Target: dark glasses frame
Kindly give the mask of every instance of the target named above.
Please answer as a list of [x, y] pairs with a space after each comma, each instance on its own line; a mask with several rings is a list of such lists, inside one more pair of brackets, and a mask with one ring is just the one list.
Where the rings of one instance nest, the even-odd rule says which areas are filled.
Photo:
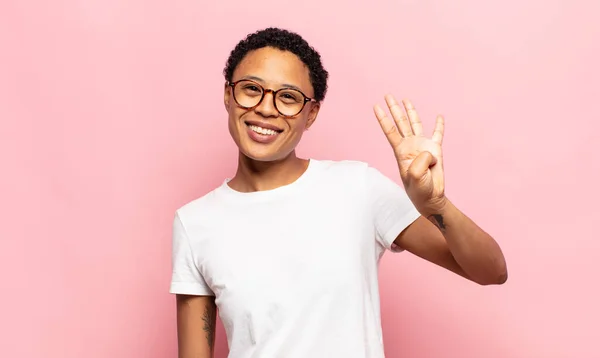
[[[294, 117], [301, 113], [308, 102], [318, 102], [313, 98], [307, 96], [301, 91], [295, 88], [288, 88], [286, 87], [276, 90], [269, 89], [265, 88], [260, 84], [255, 81], [246, 79], [242, 79], [235, 82], [227, 81], [227, 85], [231, 87], [234, 100], [239, 107], [249, 110], [253, 110], [261, 104], [265, 97], [266, 93], [271, 92], [272, 94], [274, 107], [278, 112], [281, 115], [289, 118]], [[281, 112], [277, 106], [276, 99], [278, 93], [283, 90], [293, 90], [300, 93], [303, 97], [303, 102], [301, 107], [297, 113], [292, 115], [288, 115]], [[251, 107], [244, 106], [239, 103], [236, 97], [235, 92], [235, 87], [242, 82], [246, 83], [251, 83], [255, 85], [262, 90], [262, 94], [260, 99], [257, 104]]]

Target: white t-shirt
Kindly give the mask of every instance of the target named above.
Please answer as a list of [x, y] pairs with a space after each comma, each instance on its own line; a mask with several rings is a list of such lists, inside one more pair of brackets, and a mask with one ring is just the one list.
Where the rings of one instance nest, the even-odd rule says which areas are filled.
[[266, 191], [243, 193], [231, 189], [226, 180], [221, 186], [177, 210], [173, 230], [173, 271], [170, 293], [200, 295], [215, 295], [219, 315], [226, 331], [231, 358], [339, 358], [384, 358], [381, 326], [378, 278], [378, 263], [386, 249], [396, 251], [392, 241], [420, 215], [400, 186], [366, 163], [354, 161], [320, 161], [312, 159], [305, 173], [292, 184]]

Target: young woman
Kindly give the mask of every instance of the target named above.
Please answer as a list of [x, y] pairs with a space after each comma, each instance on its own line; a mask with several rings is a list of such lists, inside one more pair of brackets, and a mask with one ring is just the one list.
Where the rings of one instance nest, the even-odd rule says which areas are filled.
[[384, 97], [392, 117], [377, 105], [373, 110], [397, 160], [404, 189], [364, 162], [305, 159], [296, 156], [295, 149], [303, 134], [315, 121], [326, 93], [328, 73], [322, 66], [320, 56], [300, 35], [281, 29], [269, 28], [249, 35], [233, 49], [225, 67], [224, 101], [231, 136], [240, 151], [236, 175], [202, 197], [192, 201], [177, 210], [173, 230], [173, 272], [170, 292], [177, 295], [179, 358], [213, 357], [217, 306], [226, 331], [231, 357], [374, 358], [384, 357], [379, 304], [378, 263], [385, 251], [407, 251], [481, 285], [502, 284], [507, 280], [506, 264], [501, 250], [495, 240], [455, 207], [445, 194], [442, 157], [443, 119], [439, 116], [433, 136], [425, 136], [418, 116], [410, 101], [399, 103], [391, 96]]

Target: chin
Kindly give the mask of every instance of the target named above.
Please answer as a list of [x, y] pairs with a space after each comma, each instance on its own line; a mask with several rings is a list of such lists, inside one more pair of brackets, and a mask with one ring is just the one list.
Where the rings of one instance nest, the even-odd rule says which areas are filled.
[[241, 154], [252, 160], [260, 162], [271, 162], [280, 161], [288, 157], [294, 150], [294, 147], [290, 148], [282, 143], [277, 141], [267, 144], [255, 142], [250, 138], [242, 136], [238, 144], [238, 147]]
[[240, 147], [240, 151], [242, 154], [250, 159], [261, 162], [273, 162], [281, 160], [289, 156], [291, 152], [287, 151], [282, 151], [274, 150], [277, 148], [267, 148], [269, 147], [258, 148], [252, 145], [248, 146]]
[[290, 146], [289, 143], [276, 141], [268, 144], [258, 143], [247, 137], [242, 136], [237, 144], [240, 153], [249, 159], [261, 162], [271, 162], [280, 161], [290, 156], [294, 151], [294, 146]]
[[290, 130], [280, 132], [275, 138], [271, 138], [264, 136], [258, 136], [254, 133], [250, 132], [246, 124], [242, 126], [234, 127], [230, 126], [230, 131], [241, 154], [252, 160], [260, 162], [273, 162], [283, 160], [287, 158], [294, 152], [295, 146], [299, 140], [289, 140], [297, 138], [290, 138]]

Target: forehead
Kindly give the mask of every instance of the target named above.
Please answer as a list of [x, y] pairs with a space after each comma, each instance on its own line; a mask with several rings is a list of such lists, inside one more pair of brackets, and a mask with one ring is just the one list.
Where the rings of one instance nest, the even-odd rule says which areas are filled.
[[306, 65], [294, 54], [288, 51], [284, 51], [273, 48], [267, 47], [249, 52], [242, 60], [234, 71], [233, 76], [233, 81], [248, 77], [253, 77], [262, 79], [262, 84], [273, 88], [277, 88], [286, 84], [293, 85], [300, 88], [307, 94], [312, 94], [313, 90], [310, 81], [309, 71]]

